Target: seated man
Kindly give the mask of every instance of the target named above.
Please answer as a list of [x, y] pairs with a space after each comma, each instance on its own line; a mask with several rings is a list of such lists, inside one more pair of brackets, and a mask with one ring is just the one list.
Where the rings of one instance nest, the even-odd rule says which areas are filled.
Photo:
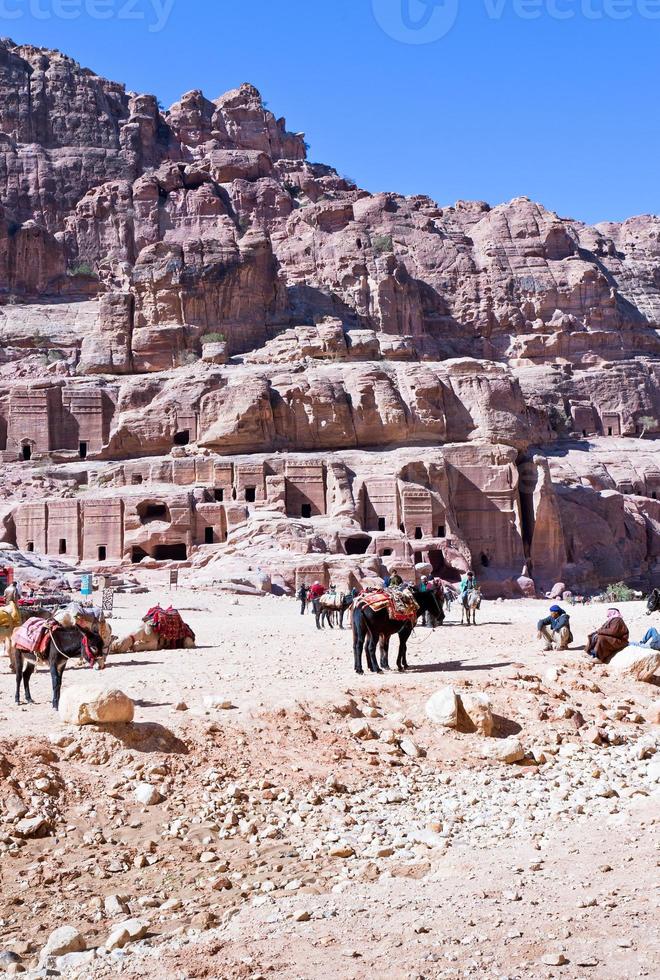
[[566, 650], [573, 639], [570, 627], [570, 617], [559, 605], [553, 605], [550, 610], [550, 615], [538, 622], [538, 631], [539, 639], [545, 640], [545, 651], [553, 650], [556, 643], [556, 648], [561, 651]]
[[403, 581], [397, 570], [393, 570], [393, 572], [390, 578], [390, 588], [398, 588], [403, 585]]
[[654, 628], [650, 628], [641, 642], [631, 644], [632, 646], [643, 647], [660, 652], [660, 632]]
[[591, 657], [603, 663], [609, 663], [613, 656], [627, 647], [629, 642], [629, 631], [618, 609], [608, 609], [606, 622], [594, 633], [589, 636], [585, 649]]

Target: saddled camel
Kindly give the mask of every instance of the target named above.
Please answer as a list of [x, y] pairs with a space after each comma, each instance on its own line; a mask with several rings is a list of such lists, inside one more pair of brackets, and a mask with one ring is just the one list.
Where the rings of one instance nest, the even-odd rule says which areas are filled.
[[192, 630], [181, 620], [182, 633], [174, 644], [171, 638], [159, 631], [157, 618], [158, 612], [163, 613], [157, 606], [156, 610], [152, 610], [145, 616], [139, 629], [120, 640], [114, 640], [111, 647], [111, 654], [122, 654], [130, 652], [154, 652], [165, 649], [195, 649], [195, 636]]

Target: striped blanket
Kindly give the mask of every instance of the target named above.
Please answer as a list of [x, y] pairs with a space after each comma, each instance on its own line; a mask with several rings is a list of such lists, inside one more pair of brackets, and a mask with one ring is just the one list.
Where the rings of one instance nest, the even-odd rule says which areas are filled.
[[366, 592], [359, 596], [355, 603], [358, 608], [368, 607], [375, 612], [386, 609], [390, 618], [395, 621], [404, 622], [408, 621], [415, 626], [419, 613], [419, 607], [410, 591], [403, 590], [380, 589]]
[[164, 609], [158, 605], [149, 610], [143, 621], [151, 624], [154, 630], [164, 641], [166, 648], [177, 649], [185, 640], [189, 638], [195, 641], [195, 635], [191, 628], [184, 622], [178, 611], [171, 607]]

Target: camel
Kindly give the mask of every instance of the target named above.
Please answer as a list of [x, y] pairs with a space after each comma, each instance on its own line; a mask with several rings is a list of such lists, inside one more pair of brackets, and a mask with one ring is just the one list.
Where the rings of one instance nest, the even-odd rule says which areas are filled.
[[70, 659], [83, 659], [96, 669], [103, 669], [104, 663], [102, 639], [95, 633], [78, 627], [71, 629], [58, 627], [51, 633], [47, 648], [42, 657], [17, 647], [14, 650], [16, 685], [15, 704], [20, 704], [20, 687], [23, 682], [26, 703], [33, 704], [29, 683], [33, 672], [39, 664], [48, 664], [52, 682], [52, 707], [57, 711], [59, 704], [63, 673]]
[[[359, 599], [353, 605], [353, 646], [356, 673], [363, 675], [362, 654], [366, 640], [366, 654], [368, 667], [371, 672], [380, 673], [389, 669], [389, 642], [391, 637], [398, 633], [399, 639], [399, 651], [396, 665], [400, 673], [408, 670], [407, 655], [407, 643], [415, 625], [413, 619], [401, 620], [391, 619], [387, 607], [376, 611]], [[417, 618], [421, 615], [428, 613], [434, 618], [440, 618], [442, 614], [436, 595], [432, 592], [422, 592], [414, 587], [408, 590], [417, 606]], [[380, 668], [376, 656], [376, 648], [379, 643], [381, 653]]]
[[461, 601], [462, 605], [461, 618], [461, 624], [464, 623], [465, 618], [467, 618], [467, 625], [476, 625], [476, 611], [481, 608], [482, 596], [481, 592], [478, 588], [470, 590], [463, 594]]
[[111, 653], [123, 654], [130, 652], [154, 652], [165, 649], [193, 649], [195, 645], [195, 636], [191, 629], [176, 615], [179, 619], [181, 633], [173, 645], [172, 639], [158, 629], [159, 617], [166, 616], [175, 612], [171, 610], [164, 611], [157, 606], [143, 618], [141, 627], [121, 640], [115, 640], [111, 647]]
[[0, 608], [0, 647], [5, 655], [8, 652], [11, 660], [11, 638], [15, 629], [21, 625], [22, 621], [21, 611], [18, 605], [18, 591], [16, 586], [10, 585], [5, 589], [5, 606]]

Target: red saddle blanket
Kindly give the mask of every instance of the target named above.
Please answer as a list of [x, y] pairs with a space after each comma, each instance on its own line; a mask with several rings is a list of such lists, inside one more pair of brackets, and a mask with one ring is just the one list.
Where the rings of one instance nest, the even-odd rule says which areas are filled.
[[154, 631], [164, 640], [168, 648], [175, 649], [190, 637], [195, 643], [195, 635], [191, 628], [184, 622], [178, 611], [171, 607], [164, 609], [159, 605], [149, 610], [143, 621], [152, 623]]
[[384, 589], [364, 592], [355, 602], [358, 607], [366, 606], [377, 612], [386, 608], [389, 616], [392, 620], [403, 622], [409, 621], [412, 625], [416, 624], [419, 613], [419, 607], [411, 593], [407, 591], [399, 591]]
[[41, 658], [46, 652], [54, 629], [59, 629], [59, 624], [53, 620], [45, 620], [41, 618], [32, 617], [14, 631], [12, 642], [16, 648], [35, 654]]

